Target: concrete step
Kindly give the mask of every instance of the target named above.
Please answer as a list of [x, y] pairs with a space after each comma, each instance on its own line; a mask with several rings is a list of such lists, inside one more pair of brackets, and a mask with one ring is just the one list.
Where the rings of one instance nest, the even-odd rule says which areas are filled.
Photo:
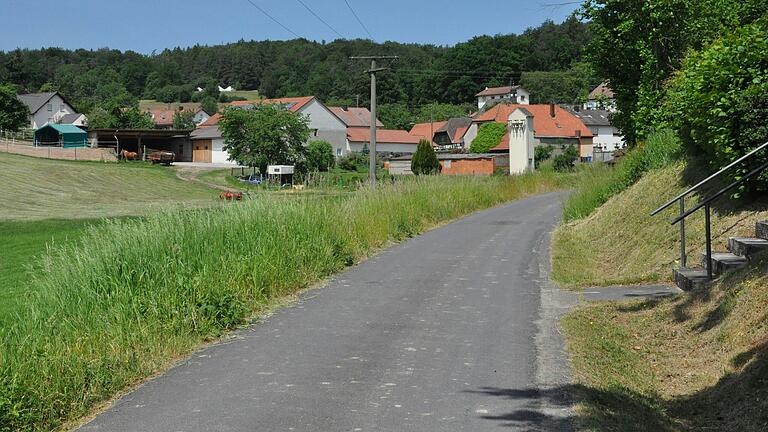
[[[743, 267], [748, 263], [748, 259], [742, 256], [740, 256], [727, 252], [712, 252], [712, 264], [713, 274], [719, 275], [727, 271], [737, 269]], [[701, 253], [701, 260], [702, 266], [706, 267], [706, 253]]]
[[729, 251], [736, 255], [745, 257], [749, 259], [753, 258], [757, 254], [765, 250], [768, 250], [768, 240], [760, 238], [738, 237], [729, 237], [728, 247]]
[[756, 223], [756, 237], [768, 240], [768, 221], [762, 221]]
[[689, 291], [705, 285], [711, 281], [708, 277], [706, 269], [697, 267], [695, 268], [683, 268], [673, 269], [673, 277], [677, 286], [684, 291]]

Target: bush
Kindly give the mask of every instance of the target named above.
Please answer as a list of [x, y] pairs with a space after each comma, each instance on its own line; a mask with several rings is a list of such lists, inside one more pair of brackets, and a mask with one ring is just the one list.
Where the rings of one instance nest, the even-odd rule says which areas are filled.
[[439, 161], [430, 142], [422, 138], [419, 143], [411, 161], [411, 170], [416, 175], [424, 174], [425, 175], [430, 175], [439, 174], [441, 167]]
[[506, 134], [507, 130], [506, 123], [489, 122], [481, 125], [475, 138], [472, 142], [469, 150], [474, 153], [485, 153], [500, 144], [504, 135]]
[[651, 135], [646, 142], [640, 142], [636, 148], [631, 150], [622, 158], [618, 161], [614, 168], [610, 168], [602, 164], [582, 164], [583, 170], [580, 174], [576, 192], [570, 196], [564, 207], [564, 219], [568, 221], [586, 217], [612, 197], [628, 188], [636, 182], [648, 171], [665, 167], [679, 160], [682, 155], [682, 143], [675, 133], [670, 130], [662, 130]]
[[545, 146], [541, 145], [535, 147], [534, 152], [534, 157], [535, 167], [538, 168], [542, 162], [550, 159], [554, 150], [554, 146], [550, 145]]
[[333, 146], [327, 141], [320, 140], [318, 141], [312, 141], [308, 146], [306, 154], [307, 169], [310, 171], [327, 171], [334, 166], [335, 158], [333, 151]]
[[553, 161], [553, 165], [555, 170], [559, 172], [571, 171], [574, 167], [576, 161], [579, 157], [579, 154], [574, 145], [571, 144], [566, 148], [562, 154], [556, 156]]
[[348, 171], [367, 172], [369, 163], [369, 155], [359, 152], [350, 152], [350, 153], [342, 157], [338, 160], [337, 164], [340, 169]]
[[[768, 43], [766, 24], [751, 24], [724, 36], [702, 51], [693, 53], [687, 57], [681, 70], [673, 78], [669, 87], [666, 103], [669, 123], [679, 131], [691, 155], [704, 155], [711, 169], [716, 170], [768, 140], [765, 126], [768, 122]], [[730, 172], [731, 180], [735, 180], [768, 160], [764, 153], [761, 158], [754, 158], [751, 165], [746, 165]], [[750, 183], [752, 189], [768, 190], [768, 181]]]

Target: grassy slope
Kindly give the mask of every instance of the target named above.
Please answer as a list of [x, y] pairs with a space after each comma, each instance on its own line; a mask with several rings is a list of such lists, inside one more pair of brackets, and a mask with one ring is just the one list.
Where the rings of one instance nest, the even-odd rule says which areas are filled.
[[[580, 400], [578, 415], [585, 430], [635, 431], [654, 430], [766, 430], [768, 426], [768, 308], [768, 262], [761, 261], [740, 272], [731, 274], [712, 287], [684, 294], [679, 299], [625, 304], [605, 303], [584, 306], [563, 319], [576, 381], [573, 388]], [[553, 262], [556, 279], [575, 286], [666, 279], [678, 253], [677, 228], [669, 226], [668, 221], [673, 212], [651, 219], [647, 212], [684, 189], [681, 165], [650, 172], [631, 188], [612, 198], [593, 215], [557, 228], [553, 245]], [[720, 249], [727, 236], [753, 233], [755, 221], [768, 219], [765, 203], [754, 202], [734, 212], [730, 203], [720, 202], [713, 219], [713, 234], [718, 237], [715, 249]], [[703, 216], [697, 216], [689, 225], [689, 260], [698, 255], [703, 244]]]
[[[590, 216], [559, 226], [554, 235], [553, 250], [553, 279], [566, 286], [577, 287], [641, 282], [646, 281], [671, 280], [671, 270], [679, 256], [679, 227], [668, 224], [677, 209], [670, 209], [655, 217], [650, 217], [649, 213], [656, 207], [687, 188], [687, 182], [682, 181], [683, 165], [677, 164], [670, 167], [652, 171], [623, 193], [615, 196]], [[755, 204], [734, 212], [728, 203], [722, 202], [713, 208], [713, 250], [724, 250], [728, 236], [753, 235], [754, 221], [768, 219], [765, 205]], [[704, 245], [704, 219], [702, 211], [687, 219], [688, 261], [697, 264]], [[696, 201], [695, 197], [687, 202], [689, 207]]]
[[183, 203], [193, 206], [204, 206], [213, 204], [216, 192], [199, 184], [181, 181], [175, 177], [173, 171], [163, 167], [155, 167], [139, 163], [127, 163], [73, 162], [57, 161], [0, 153], [0, 193], [4, 203], [0, 208], [0, 220], [83, 219], [111, 216], [136, 215], [146, 214], [171, 205]]
[[13, 326], [0, 326], [0, 339], [8, 342], [0, 346], [0, 377], [0, 430], [47, 430], [87, 412], [93, 405], [162, 368], [169, 360], [185, 354], [203, 341], [238, 323], [274, 300], [300, 289], [390, 243], [467, 213], [519, 197], [564, 187], [563, 177], [545, 173], [508, 178], [423, 178], [371, 190], [365, 189], [344, 199], [310, 200], [258, 200], [207, 210], [168, 213], [139, 220], [115, 221], [89, 231], [77, 244], [70, 243], [47, 255], [35, 280], [37, 294], [21, 308]]

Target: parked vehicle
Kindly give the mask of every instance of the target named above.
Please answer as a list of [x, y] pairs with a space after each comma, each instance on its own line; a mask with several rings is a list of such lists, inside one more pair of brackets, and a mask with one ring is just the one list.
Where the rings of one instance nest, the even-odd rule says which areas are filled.
[[148, 155], [148, 160], [155, 164], [159, 163], [166, 166], [171, 165], [175, 160], [175, 153], [170, 151], [161, 150], [157, 151], [154, 151]]
[[255, 174], [251, 174], [251, 175], [244, 177], [239, 178], [240, 181], [253, 185], [258, 185], [262, 184], [263, 180], [263, 178], [259, 175]]

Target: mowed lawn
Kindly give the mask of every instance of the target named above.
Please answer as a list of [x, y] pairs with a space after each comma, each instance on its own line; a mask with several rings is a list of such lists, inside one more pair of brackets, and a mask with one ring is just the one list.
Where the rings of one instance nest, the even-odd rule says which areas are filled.
[[133, 215], [143, 215], [155, 212], [163, 208], [181, 204], [198, 207], [212, 205], [217, 202], [217, 192], [198, 183], [182, 181], [176, 177], [173, 169], [136, 162], [127, 163], [77, 162], [51, 160], [0, 153], [0, 220], [83, 219]]

